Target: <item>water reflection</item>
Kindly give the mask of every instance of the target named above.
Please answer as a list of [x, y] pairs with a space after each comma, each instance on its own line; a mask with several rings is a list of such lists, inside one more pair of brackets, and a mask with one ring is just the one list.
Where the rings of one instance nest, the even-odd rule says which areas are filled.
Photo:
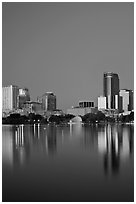
[[89, 125], [91, 126], [85, 125], [84, 128], [84, 134], [83, 141], [84, 147], [88, 149], [88, 147], [90, 151], [94, 151], [94, 149], [97, 150], [98, 144], [97, 140], [98, 138], [98, 125]]
[[46, 134], [46, 152], [50, 155], [55, 155], [55, 154], [57, 150], [57, 146], [56, 133], [56, 126], [48, 126]]
[[17, 126], [3, 126], [3, 131], [2, 150], [3, 164], [12, 166], [16, 165], [20, 165], [24, 163], [29, 161], [30, 155], [34, 152], [40, 152], [47, 153], [47, 155], [55, 155], [56, 151], [56, 127], [54, 126], [47, 126], [33, 125], [34, 126], [29, 125], [27, 126], [21, 125]]
[[3, 135], [2, 142], [2, 155], [3, 163], [5, 164], [9, 164], [7, 165], [12, 166], [13, 162], [13, 137], [12, 139], [13, 130], [12, 132], [13, 127], [11, 126], [6, 126], [2, 127], [2, 137]]
[[133, 134], [133, 126], [129, 126], [113, 125], [106, 125], [108, 126], [101, 127], [98, 132], [98, 149], [101, 155], [103, 155], [103, 162], [104, 166], [105, 174], [111, 173], [116, 174], [119, 172], [120, 166], [120, 162], [125, 160], [130, 157], [132, 152]]
[[25, 133], [24, 129], [24, 125], [20, 125], [22, 126], [13, 127], [13, 137], [12, 135], [13, 143], [13, 155], [14, 159], [13, 161], [15, 165], [22, 164], [26, 161], [27, 163], [30, 153], [30, 144], [27, 137], [24, 137], [24, 133]]
[[46, 156], [47, 157], [51, 156], [54, 157], [60, 149], [60, 145], [63, 146], [69, 144], [69, 140], [73, 144], [80, 144], [78, 151], [75, 147], [75, 152], [80, 151], [82, 142], [82, 147], [88, 151], [89, 150], [88, 154], [92, 153], [89, 151], [95, 151], [99, 157], [102, 157], [103, 165], [105, 174], [107, 175], [111, 173], [115, 174], [119, 172], [121, 162], [125, 162], [128, 158], [129, 159], [133, 151], [133, 133], [134, 131], [133, 126], [119, 125], [85, 125], [78, 124], [62, 127], [53, 125], [31, 125], [9, 126], [3, 126], [3, 141], [2, 139], [3, 164], [11, 166], [17, 165], [19, 166], [28, 163], [30, 159], [33, 154]]

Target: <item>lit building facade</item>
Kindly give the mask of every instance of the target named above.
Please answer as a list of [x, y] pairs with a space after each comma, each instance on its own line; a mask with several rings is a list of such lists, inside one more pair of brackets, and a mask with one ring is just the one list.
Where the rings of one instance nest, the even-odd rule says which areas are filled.
[[43, 110], [47, 111], [51, 111], [56, 110], [56, 96], [52, 93], [54, 92], [46, 92], [43, 96], [39, 97], [38, 96], [38, 101], [42, 103], [42, 106]]
[[106, 97], [104, 96], [99, 96], [98, 99], [98, 110], [105, 109], [106, 109]]
[[14, 110], [15, 110], [18, 108], [18, 104], [17, 97], [18, 99], [19, 90], [18, 86], [13, 85], [9, 85], [9, 86], [2, 87], [2, 112], [8, 112]]
[[24, 103], [27, 101], [30, 101], [30, 97], [29, 90], [26, 88], [19, 88], [18, 102], [18, 108], [21, 109], [24, 107]]
[[119, 79], [118, 74], [110, 72], [105, 72], [107, 73], [104, 73], [103, 85], [104, 91], [104, 95], [106, 98], [106, 108], [109, 109], [118, 109], [119, 103], [119, 97], [118, 99], [119, 93]]
[[133, 91], [132, 90], [123, 89], [121, 90], [120, 90], [119, 94], [121, 98], [122, 96], [122, 108], [125, 113], [125, 111], [129, 111], [133, 110]]

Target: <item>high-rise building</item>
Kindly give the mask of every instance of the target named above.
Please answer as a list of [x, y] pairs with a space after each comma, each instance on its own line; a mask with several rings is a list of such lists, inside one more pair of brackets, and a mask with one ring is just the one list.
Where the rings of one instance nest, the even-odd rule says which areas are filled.
[[46, 92], [45, 94], [40, 97], [38, 97], [38, 101], [42, 103], [42, 106], [43, 110], [48, 111], [52, 111], [56, 109], [56, 96], [52, 93], [54, 92]]
[[18, 108], [22, 109], [24, 107], [24, 103], [27, 101], [30, 101], [30, 97], [29, 90], [26, 88], [19, 88], [18, 102]]
[[17, 109], [18, 104], [17, 100], [19, 92], [19, 90], [18, 86], [10, 85], [8, 86], [2, 87], [2, 110], [3, 112], [7, 112]]
[[98, 99], [98, 110], [102, 109], [106, 109], [106, 97], [104, 96], [99, 96]]
[[104, 95], [106, 98], [106, 108], [109, 109], [118, 109], [118, 104], [119, 102], [118, 103], [119, 98], [118, 100], [119, 92], [119, 79], [118, 74], [110, 72], [105, 72], [104, 75], [103, 83], [104, 91]]
[[123, 89], [121, 90], [120, 90], [119, 94], [121, 98], [122, 96], [122, 109], [125, 111], [129, 111], [133, 110], [133, 91], [132, 90]]

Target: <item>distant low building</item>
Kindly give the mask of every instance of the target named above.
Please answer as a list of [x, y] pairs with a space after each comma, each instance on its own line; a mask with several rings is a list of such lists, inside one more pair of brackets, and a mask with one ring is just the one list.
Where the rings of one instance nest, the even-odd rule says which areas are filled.
[[94, 108], [94, 102], [93, 101], [85, 100], [81, 100], [83, 101], [79, 101], [79, 107], [82, 108]]
[[28, 101], [24, 103], [24, 111], [28, 112], [28, 113], [43, 114], [42, 105], [42, 103], [35, 101]]
[[98, 111], [98, 109], [94, 107], [89, 107], [85, 108], [79, 107], [72, 107], [74, 108], [67, 109], [67, 114], [71, 114], [77, 116], [83, 116], [87, 114], [88, 113], [97, 113]]

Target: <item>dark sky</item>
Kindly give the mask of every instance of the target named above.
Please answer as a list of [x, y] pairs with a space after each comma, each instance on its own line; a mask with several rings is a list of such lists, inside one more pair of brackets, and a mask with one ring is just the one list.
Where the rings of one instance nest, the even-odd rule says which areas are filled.
[[47, 91], [53, 91], [57, 97], [57, 107], [65, 110], [70, 107], [78, 105], [78, 101], [84, 99], [91, 100], [96, 102], [99, 95], [103, 94], [103, 72], [110, 71], [118, 73], [120, 80], [120, 88], [133, 89], [134, 77], [134, 51], [133, 49], [134, 39], [133, 3], [129, 2], [114, 2], [106, 3], [102, 2], [74, 3], [58, 3], [60, 2], [52, 3], [7, 3], [3, 3], [2, 12], [2, 69], [2, 81], [3, 85], [14, 84], [23, 87], [28, 87], [33, 101]]

